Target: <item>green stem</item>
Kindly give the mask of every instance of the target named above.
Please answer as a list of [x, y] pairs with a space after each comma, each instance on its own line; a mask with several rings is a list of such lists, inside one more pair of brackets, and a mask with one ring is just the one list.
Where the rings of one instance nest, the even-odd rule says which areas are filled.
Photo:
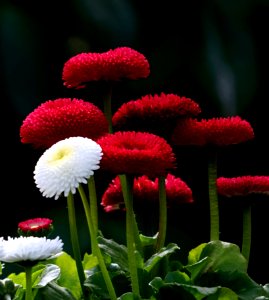
[[26, 293], [25, 300], [33, 300], [32, 291], [32, 266], [25, 266], [26, 283]]
[[158, 178], [159, 198], [159, 230], [157, 240], [156, 249], [157, 253], [164, 245], [165, 243], [167, 224], [167, 202], [165, 186], [165, 177], [161, 176]]
[[89, 204], [86, 197], [83, 189], [81, 185], [79, 185], [78, 189], [82, 200], [87, 220], [91, 238], [92, 251], [93, 255], [97, 257], [99, 265], [110, 296], [110, 299], [115, 300], [117, 299], [117, 297], [112, 283], [103, 258], [102, 254], [97, 241], [97, 232], [92, 221], [91, 216]]
[[79, 244], [79, 240], [77, 230], [74, 201], [73, 194], [72, 195], [71, 191], [67, 197], [68, 211], [69, 220], [70, 234], [73, 251], [74, 256], [77, 268], [80, 283], [83, 293], [84, 295], [85, 293], [85, 286], [84, 288], [85, 275], [82, 263], [81, 257], [81, 253]]
[[80, 194], [81, 199], [83, 204], [84, 210], [86, 217], [89, 231], [91, 242], [91, 246], [92, 254], [96, 256], [96, 252], [95, 245], [94, 241], [97, 235], [97, 229], [93, 226], [90, 225], [93, 224], [91, 217], [92, 217], [91, 213], [92, 213], [90, 206], [84, 191], [82, 186], [80, 185], [79, 184], [78, 190]]
[[134, 296], [140, 298], [139, 282], [138, 277], [136, 257], [136, 252], [137, 252], [136, 248], [135, 237], [136, 233], [135, 232], [135, 227], [136, 229], [133, 207], [133, 196], [132, 191], [133, 181], [126, 175], [119, 175], [121, 183], [124, 199], [126, 211], [126, 237], [128, 257], [129, 268], [131, 280], [132, 290]]
[[217, 179], [217, 155], [216, 151], [212, 149], [213, 150], [209, 152], [208, 161], [208, 180], [209, 194], [210, 216], [210, 239], [211, 241], [215, 240], [219, 240], [219, 211], [218, 198], [216, 181]]
[[133, 219], [133, 228], [134, 238], [137, 252], [138, 250], [140, 254], [142, 256], [143, 256], [142, 243], [141, 243], [139, 231], [136, 219], [135, 214], [133, 210], [133, 196], [132, 192], [133, 182], [134, 180], [132, 176], [124, 175], [125, 179], [121, 179], [121, 186], [123, 194], [130, 195], [131, 198], [132, 196], [132, 207], [133, 215], [132, 213]]
[[97, 203], [96, 188], [95, 183], [94, 176], [90, 176], [89, 180], [88, 178], [88, 183], [89, 195], [90, 205], [91, 219], [93, 223], [96, 234], [98, 234], [98, 208]]
[[113, 133], [112, 120], [112, 114], [111, 103], [112, 87], [110, 83], [107, 83], [109, 84], [105, 87], [105, 91], [103, 95], [104, 111], [104, 113], [108, 121], [109, 127], [109, 133]]
[[242, 255], [246, 258], [248, 266], [249, 261], [251, 245], [251, 205], [250, 203], [246, 203], [243, 209], [243, 229], [242, 248]]

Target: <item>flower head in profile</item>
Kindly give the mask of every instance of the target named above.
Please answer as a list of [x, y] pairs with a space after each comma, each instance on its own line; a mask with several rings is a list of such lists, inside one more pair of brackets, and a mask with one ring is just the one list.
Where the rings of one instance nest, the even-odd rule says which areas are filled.
[[[165, 180], [165, 184], [167, 199], [167, 203], [169, 207], [175, 205], [185, 203], [193, 203], [193, 198], [192, 191], [186, 183], [178, 177], [176, 177], [169, 173]], [[141, 203], [141, 201], [145, 202], [158, 203], [159, 196], [158, 181], [158, 177], [154, 180], [149, 179], [147, 176], [143, 175], [134, 179], [133, 190], [133, 194], [134, 202], [138, 202]], [[119, 209], [124, 208], [124, 201], [121, 186], [120, 180], [117, 175], [112, 181], [109, 186], [103, 194], [101, 204], [106, 212], [110, 212]]]
[[62, 192], [66, 198], [70, 192], [74, 194], [80, 183], [87, 183], [87, 179], [94, 174], [95, 170], [99, 169], [99, 164], [102, 157], [102, 150], [99, 144], [89, 138], [81, 137], [71, 137], [60, 141], [48, 148], [39, 159], [35, 167], [34, 174], [34, 178], [36, 185], [45, 197], [54, 197], [58, 199]]
[[94, 52], [78, 54], [72, 57], [65, 63], [63, 68], [62, 77], [64, 84], [67, 88], [84, 88], [87, 82], [94, 81], [117, 81], [123, 79], [132, 79], [147, 78], [150, 72], [149, 63], [143, 54], [129, 47], [117, 47], [106, 52], [98, 53]]
[[171, 139], [174, 145], [204, 145], [225, 146], [245, 142], [254, 138], [254, 132], [252, 127], [248, 121], [244, 120], [238, 116], [231, 117], [224, 117], [198, 120], [194, 119], [179, 120], [175, 128]]
[[21, 142], [31, 144], [37, 148], [47, 148], [51, 146], [55, 143], [66, 138], [74, 136], [80, 136], [90, 138], [94, 140], [107, 133], [108, 133], [108, 122], [103, 112], [98, 107], [91, 103], [80, 99], [60, 98], [55, 100], [49, 100], [43, 103], [28, 115], [24, 120], [21, 126], [20, 131]]
[[53, 222], [51, 219], [47, 218], [36, 218], [32, 219], [29, 219], [18, 223], [18, 234], [21, 236], [48, 236], [53, 230]]
[[205, 119], [201, 120], [201, 125], [205, 133], [207, 144], [217, 145], [218, 146], [222, 146], [234, 144], [238, 144], [242, 142], [245, 142], [254, 138], [254, 132], [252, 127], [248, 121], [244, 120], [238, 116], [234, 116], [232, 117], [223, 117], [219, 118]]
[[0, 261], [8, 263], [24, 263], [30, 262], [35, 263], [39, 261], [48, 259], [52, 257], [61, 253], [63, 248], [63, 244], [62, 240], [58, 237], [54, 239], [48, 239], [45, 237], [35, 237], [31, 236], [27, 237], [19, 236], [21, 237], [15, 238], [8, 237], [7, 239], [0, 238]]
[[221, 177], [217, 178], [217, 186], [218, 192], [219, 194], [227, 197], [240, 196], [247, 196], [251, 194], [264, 194], [269, 195], [269, 176], [254, 176], [244, 175], [246, 176], [231, 177], [233, 178]]
[[121, 174], [146, 175], [150, 177], [157, 177], [161, 175], [166, 175], [170, 169], [174, 169], [176, 160], [175, 155], [171, 147], [164, 138], [158, 136], [150, 133], [137, 132], [133, 131], [128, 131], [122, 132], [120, 131], [113, 134], [109, 134], [98, 139], [97, 142], [101, 147], [103, 151], [103, 155], [100, 167], [109, 171], [112, 173]]
[[[196, 116], [201, 112], [201, 108], [196, 102], [189, 98], [185, 97], [181, 97], [175, 94], [171, 94], [159, 93], [161, 94], [150, 95], [146, 95], [137, 100], [132, 100], [123, 104], [116, 112], [113, 116], [112, 121], [115, 129], [133, 130], [140, 131], [149, 131], [154, 133], [154, 128], [157, 135], [160, 129], [168, 126], [174, 122], [177, 118]], [[162, 123], [162, 127], [158, 125]]]

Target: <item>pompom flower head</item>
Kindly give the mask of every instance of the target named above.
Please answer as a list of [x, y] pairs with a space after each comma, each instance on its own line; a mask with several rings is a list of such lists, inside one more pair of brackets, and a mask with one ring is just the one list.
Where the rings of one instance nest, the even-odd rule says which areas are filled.
[[[175, 94], [171, 94], [159, 93], [161, 94], [150, 95], [146, 95], [139, 99], [130, 101], [123, 104], [116, 112], [113, 116], [112, 121], [115, 130], [126, 130], [145, 131], [154, 133], [163, 136], [165, 136], [161, 133], [166, 131], [170, 133], [174, 125], [174, 123], [178, 118], [196, 116], [201, 112], [201, 108], [196, 102], [189, 98], [185, 97], [181, 97]], [[162, 126], [158, 125], [162, 124]]]
[[[187, 203], [192, 203], [193, 201], [192, 191], [184, 181], [177, 177], [169, 173], [165, 180], [165, 185], [167, 200], [168, 207], [178, 204]], [[149, 202], [149, 204], [158, 203], [159, 199], [158, 177], [154, 180], [149, 179], [147, 176], [143, 175], [134, 179], [133, 188], [133, 193], [134, 203], [139, 202], [141, 205], [141, 201], [145, 202]], [[103, 194], [101, 204], [106, 212], [110, 212], [119, 209], [124, 208], [124, 201], [121, 186], [120, 180], [117, 175], [112, 181], [109, 186]]]
[[234, 144], [238, 144], [250, 140], [254, 138], [254, 132], [252, 127], [248, 121], [244, 120], [238, 116], [234, 116], [232, 117], [228, 117], [214, 118], [206, 120], [201, 120], [201, 125], [205, 133], [206, 140], [207, 144], [217, 145], [218, 146], [222, 146]]
[[236, 196], [240, 196], [244, 197], [253, 194], [264, 194], [269, 195], [269, 176], [249, 176], [245, 175], [247, 176], [231, 177], [233, 178], [220, 177], [217, 179], [217, 183], [218, 193], [223, 196], [230, 197]]
[[98, 107], [91, 103], [80, 99], [62, 98], [54, 100], [49, 100], [38, 107], [25, 118], [21, 126], [20, 131], [21, 143], [29, 143], [38, 148], [47, 148], [51, 146], [55, 143], [66, 138], [74, 136], [80, 136], [89, 138], [95, 140], [108, 132], [108, 122], [103, 112]]
[[175, 156], [171, 147], [164, 138], [158, 136], [151, 133], [147, 133], [131, 131], [120, 132], [120, 131], [113, 134], [109, 134], [98, 139], [97, 142], [101, 147], [103, 151], [103, 155], [101, 163], [101, 168], [108, 170], [112, 173], [119, 174], [146, 175], [150, 177], [166, 176], [169, 170], [175, 168]]
[[47, 259], [52, 257], [61, 253], [63, 248], [63, 244], [62, 240], [57, 237], [54, 239], [48, 239], [44, 237], [34, 237], [32, 236], [26, 237], [20, 236], [22, 237], [14, 238], [8, 237], [8, 240], [0, 239], [0, 260], [7, 263], [11, 263], [30, 264], [34, 264], [39, 261]]
[[254, 132], [250, 123], [238, 116], [234, 116], [232, 117], [224, 117], [208, 119], [203, 119], [199, 121], [196, 119], [187, 118], [183, 120], [178, 120], [177, 124], [171, 136], [171, 143], [175, 145], [188, 145], [203, 146], [207, 147], [208, 161], [208, 174], [209, 192], [210, 214], [210, 240], [219, 240], [219, 213], [216, 181], [217, 167], [217, 153], [219, 148], [226, 146], [245, 142], [254, 138]]
[[251, 207], [254, 200], [253, 195], [260, 194], [269, 195], [269, 176], [254, 176], [244, 175], [246, 176], [230, 177], [232, 178], [223, 177], [219, 177], [216, 182], [217, 188], [219, 194], [225, 197], [231, 198], [235, 197], [241, 200], [240, 204], [242, 205], [243, 213], [243, 224], [242, 249], [242, 253], [247, 260], [247, 262], [249, 261], [251, 245], [252, 225], [252, 216]]
[[231, 117], [224, 117], [208, 119], [202, 119], [200, 122], [196, 119], [191, 119], [179, 120], [176, 126], [172, 135], [171, 141], [176, 145], [197, 145], [201, 146], [208, 145], [218, 146], [220, 147], [245, 142], [254, 138], [254, 132], [252, 127], [248, 121], [244, 120], [238, 116]]
[[34, 178], [36, 185], [45, 197], [54, 197], [58, 199], [62, 192], [66, 198], [70, 192], [74, 194], [80, 183], [87, 183], [87, 179], [92, 175], [93, 175], [95, 170], [99, 169], [99, 164], [102, 157], [102, 149], [96, 142], [88, 138], [82, 137], [72, 137], [65, 139], [58, 142], [45, 151], [36, 164], [34, 172]]
[[65, 63], [63, 68], [62, 77], [64, 84], [67, 88], [84, 88], [87, 82], [94, 81], [118, 81], [122, 79], [136, 79], [149, 77], [148, 76], [150, 72], [149, 63], [143, 54], [129, 47], [117, 47], [106, 52], [100, 53], [93, 52], [87, 53], [81, 53], [72, 57]]
[[53, 222], [51, 219], [47, 218], [33, 218], [35, 219], [30, 219], [23, 221], [18, 224], [18, 234], [21, 236], [38, 236], [36, 237], [48, 236], [53, 230]]

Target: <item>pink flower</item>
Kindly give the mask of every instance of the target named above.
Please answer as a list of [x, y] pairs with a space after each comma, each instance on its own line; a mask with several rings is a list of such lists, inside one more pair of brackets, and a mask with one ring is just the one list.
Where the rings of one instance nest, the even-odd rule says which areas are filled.
[[96, 53], [92, 52], [79, 54], [71, 58], [64, 64], [62, 77], [64, 84], [67, 88], [84, 88], [87, 82], [100, 80], [111, 81], [117, 81], [123, 79], [131, 79], [131, 80], [148, 77], [150, 72], [149, 63], [144, 55], [133, 49], [128, 47], [119, 47], [102, 53]]
[[35, 218], [33, 219], [29, 219], [25, 221], [20, 222], [18, 225], [18, 232], [20, 236], [47, 236], [53, 229], [52, 220], [48, 218]]
[[49, 100], [42, 104], [29, 114], [24, 120], [20, 129], [21, 142], [33, 144], [34, 147], [39, 148], [48, 148], [60, 140], [74, 136], [80, 136], [90, 138], [94, 140], [107, 133], [108, 133], [108, 122], [103, 112], [98, 107], [91, 103], [78, 99], [64, 98], [60, 98], [55, 100]]
[[[169, 173], [166, 178], [165, 182], [167, 201], [169, 207], [176, 204], [189, 203], [193, 203], [192, 191], [185, 182], [180, 179]], [[135, 202], [144, 201], [148, 201], [157, 203], [159, 198], [158, 181], [158, 177], [153, 181], [144, 175], [134, 179], [133, 192], [133, 197]], [[103, 194], [101, 204], [106, 212], [113, 211], [124, 207], [124, 201], [120, 181], [117, 175], [112, 181], [107, 189]]]
[[219, 177], [217, 180], [217, 186], [218, 192], [219, 194], [227, 197], [238, 196], [246, 196], [252, 194], [265, 194], [269, 195], [269, 176], [238, 176], [240, 177], [227, 178], [223, 177]]
[[100, 165], [101, 169], [105, 169], [113, 173], [120, 174], [146, 175], [154, 177], [167, 174], [169, 170], [175, 168], [175, 156], [171, 146], [166, 141], [166, 140], [154, 134], [130, 131], [120, 132], [120, 131], [113, 134], [108, 134], [97, 140], [103, 151], [103, 156]]

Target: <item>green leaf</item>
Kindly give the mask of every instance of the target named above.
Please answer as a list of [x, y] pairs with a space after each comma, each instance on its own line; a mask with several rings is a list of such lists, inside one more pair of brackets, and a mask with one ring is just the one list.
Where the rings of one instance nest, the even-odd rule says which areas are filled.
[[127, 292], [129, 293], [126, 293], [122, 295], [119, 297], [118, 296], [118, 300], [139, 300], [139, 298], [135, 296], [132, 292]]
[[53, 259], [46, 261], [48, 263], [53, 263], [57, 265], [61, 270], [61, 275], [57, 282], [60, 286], [64, 287], [68, 287], [76, 299], [80, 299], [82, 292], [81, 288], [77, 271], [76, 264], [74, 260], [70, 255], [65, 252], [64, 251], [61, 255]]
[[96, 271], [89, 276], [87, 278], [85, 281], [85, 286], [86, 286], [91, 290], [91, 294], [92, 293], [98, 297], [98, 299], [109, 299], [109, 295], [107, 289], [105, 281], [104, 281], [102, 273], [100, 271]]
[[242, 254], [241, 255], [240, 249], [237, 245], [230, 243], [219, 241], [212, 241], [207, 244], [204, 248], [201, 254], [201, 258], [209, 256], [211, 260], [210, 268], [213, 270], [220, 270], [232, 272], [235, 271], [247, 272], [247, 264], [246, 260]]
[[165, 278], [165, 282], [170, 283], [179, 283], [190, 284], [191, 281], [189, 276], [186, 273], [178, 271], [168, 272]]
[[98, 240], [99, 245], [103, 252], [111, 257], [113, 262], [118, 264], [122, 270], [127, 271], [128, 271], [128, 260], [127, 249], [125, 245], [121, 245], [116, 242], [115, 241], [110, 239], [106, 239], [100, 236], [99, 235]]
[[13, 273], [9, 274], [8, 278], [10, 278], [13, 282], [22, 286], [25, 288], [26, 284], [25, 283], [25, 274], [26, 273], [22, 272], [18, 274]]
[[173, 282], [170, 283], [162, 280], [161, 278], [154, 278], [150, 283], [150, 284], [155, 291], [155, 295], [156, 294], [158, 299], [173, 299], [200, 300], [210, 295], [213, 295], [218, 292], [218, 287], [213, 287], [211, 288], [185, 284], [181, 284]]
[[91, 269], [97, 266], [98, 265], [98, 261], [97, 257], [91, 254], [90, 255], [86, 253], [84, 254], [83, 263], [83, 268], [86, 270]]
[[[57, 265], [51, 264], [47, 264], [40, 274], [40, 269], [37, 273], [39, 274], [38, 279], [37, 277], [34, 283], [33, 282], [33, 287], [37, 288], [41, 288], [45, 286], [50, 282], [59, 278], [60, 274], [60, 269]], [[34, 271], [32, 277], [35, 275]]]
[[39, 293], [42, 295], [42, 300], [72, 300], [81, 299], [79, 298], [75, 298], [69, 290], [56, 284], [55, 282], [49, 282], [44, 288], [40, 289]]
[[238, 295], [231, 290], [227, 288], [223, 287], [219, 288], [218, 288], [217, 292], [214, 294], [207, 297], [207, 300], [238, 300]]
[[206, 270], [208, 265], [211, 263], [211, 259], [208, 257], [206, 257], [195, 263], [191, 265], [187, 265], [185, 268], [191, 273], [191, 278], [194, 282], [195, 280], [195, 279], [205, 272], [204, 270]]
[[189, 265], [194, 264], [200, 260], [201, 253], [204, 248], [207, 244], [208, 243], [203, 243], [201, 244], [195, 248], [190, 251], [188, 257], [188, 263]]
[[190, 271], [192, 274], [191, 278], [194, 280], [200, 275], [207, 272], [209, 269], [211, 273], [212, 272], [222, 270], [222, 271], [231, 272], [237, 271], [238, 272], [246, 272], [247, 268], [247, 264], [246, 260], [241, 253], [240, 249], [237, 245], [230, 243], [219, 241], [213, 241], [206, 244], [203, 244], [194, 249], [190, 251], [189, 258], [189, 262], [195, 262], [197, 263], [187, 265], [186, 269]]
[[142, 247], [150, 246], [154, 246], [156, 242], [158, 234], [156, 234], [153, 236], [146, 236], [142, 234], [139, 235], [142, 245]]
[[191, 274], [191, 278], [196, 285], [207, 286], [207, 287], [218, 286], [228, 288], [238, 295], [241, 299], [248, 300], [252, 300], [259, 296], [267, 296], [266, 291], [262, 286], [258, 284], [249, 277], [246, 271], [247, 267], [245, 258], [242, 255], [238, 246], [234, 244], [220, 241], [213, 241], [208, 243], [200, 249], [196, 249], [195, 255], [191, 256], [196, 258], [191, 261], [196, 260], [200, 251], [200, 260], [191, 265], [187, 265], [186, 268]]
[[269, 282], [267, 285], [266, 283], [263, 287], [264, 289], [268, 294], [269, 296]]
[[224, 286], [231, 289], [232, 290], [238, 295], [240, 299], [245, 300], [252, 300], [260, 296], [269, 296], [269, 295], [261, 285], [257, 283], [249, 277], [247, 273], [234, 271], [235, 272], [224, 272], [220, 270], [221, 271], [216, 271], [212, 274], [210, 274], [214, 276], [209, 276], [207, 280], [211, 282], [212, 281], [216, 281], [220, 284], [218, 285]]
[[153, 255], [145, 262], [144, 269], [148, 272], [150, 272], [157, 263], [159, 263], [162, 258], [167, 256], [175, 252], [175, 251], [180, 249], [177, 244], [171, 243], [164, 247], [157, 253]]

